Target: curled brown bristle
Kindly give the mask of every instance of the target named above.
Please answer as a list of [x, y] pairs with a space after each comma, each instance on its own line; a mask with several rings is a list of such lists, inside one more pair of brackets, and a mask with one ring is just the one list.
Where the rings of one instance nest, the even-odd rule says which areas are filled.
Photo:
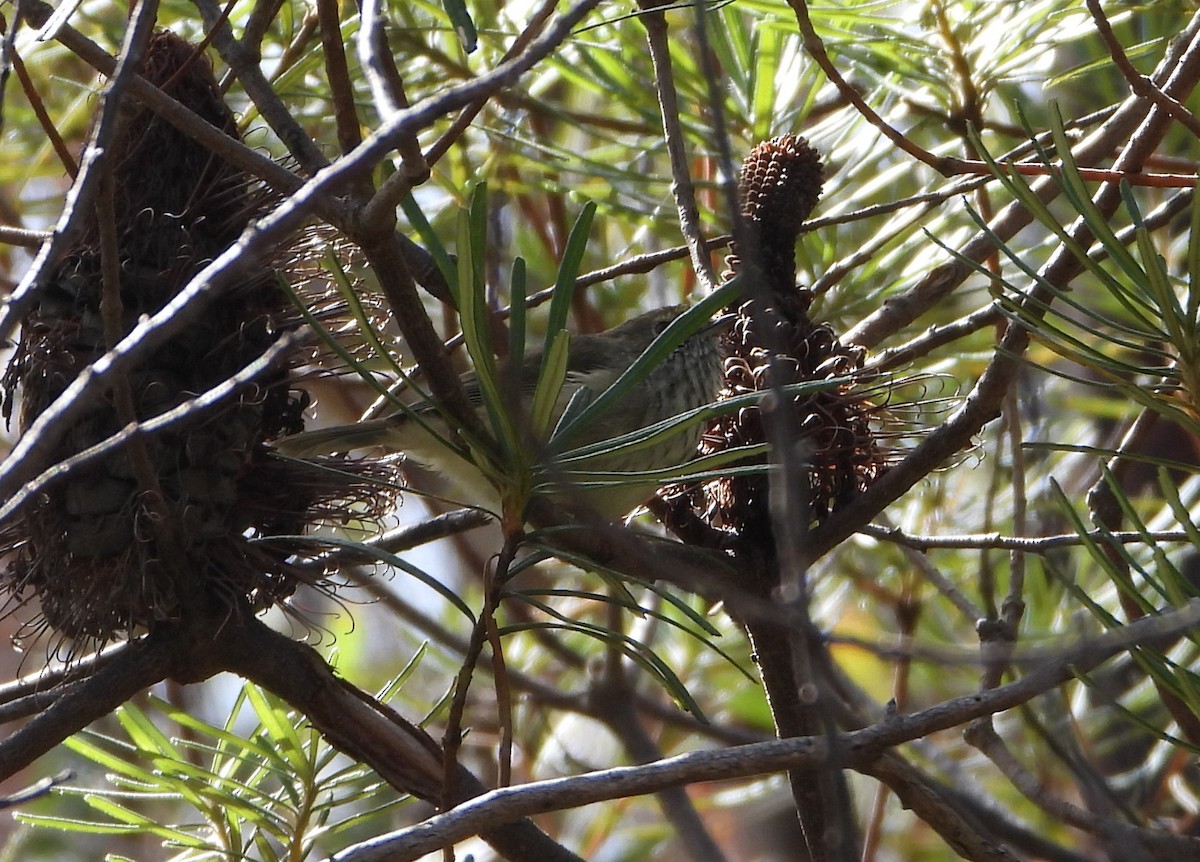
[[[240, 386], [232, 397], [194, 411], [153, 434], [137, 435], [104, 456], [78, 465], [50, 484], [0, 530], [0, 554], [8, 560], [2, 583], [10, 608], [36, 600], [43, 617], [30, 623], [80, 641], [102, 641], [184, 617], [197, 597], [219, 597], [233, 611], [261, 609], [291, 596], [302, 576], [290, 560], [295, 551], [270, 537], [302, 533], [316, 519], [338, 516], [368, 518], [390, 506], [383, 469], [366, 463], [336, 471], [282, 461], [271, 455], [266, 441], [301, 430], [308, 396], [290, 380], [286, 363]], [[200, 269], [230, 246], [264, 205], [244, 174], [134, 101], [123, 106], [110, 152], [120, 297], [104, 290], [100, 223], [94, 218], [60, 262], [46, 271], [37, 306], [24, 322], [20, 343], [2, 381], [6, 416], [20, 395], [22, 429], [28, 427], [111, 344], [113, 311], [119, 312], [121, 337], [143, 316], [158, 313]], [[291, 301], [271, 265], [263, 261], [209, 300], [199, 321], [145, 358], [67, 432], [52, 456], [59, 463], [121, 431], [132, 421], [146, 422], [225, 382], [270, 350], [296, 323]], [[150, 41], [140, 73], [232, 138], [238, 133], [206, 57], [170, 32], [159, 32]]]

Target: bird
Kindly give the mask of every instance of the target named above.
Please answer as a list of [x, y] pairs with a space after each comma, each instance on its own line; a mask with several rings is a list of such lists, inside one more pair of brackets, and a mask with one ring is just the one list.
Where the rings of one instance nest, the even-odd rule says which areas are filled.
[[[275, 442], [279, 453], [300, 459], [373, 447], [403, 455], [446, 478], [462, 502], [494, 510], [499, 498], [496, 484], [480, 468], [477, 452], [448, 444], [449, 429], [441, 412], [430, 401], [420, 401], [388, 417], [308, 431]], [[733, 315], [724, 315], [700, 327], [613, 404], [570, 436], [568, 445], [576, 449], [621, 437], [715, 401], [724, 381], [720, 337]], [[544, 456], [556, 441], [530, 441], [543, 455], [533, 487], [553, 486], [552, 496], [572, 502], [581, 501], [604, 518], [618, 519], [647, 501], [659, 486], [655, 478], [640, 474], [677, 467], [695, 456], [703, 425], [695, 420], [682, 431], [643, 445], [620, 445], [563, 463]], [[593, 401], [609, 388], [669, 325], [688, 309], [675, 305], [650, 310], [601, 333], [575, 335], [570, 338], [566, 374], [548, 426], [553, 429], [574, 396], [586, 387]], [[519, 366], [520, 409], [527, 414], [543, 360], [541, 348], [527, 352]], [[477, 427], [462, 429], [478, 439], [487, 422], [478, 376], [472, 370], [460, 378], [468, 399], [476, 408]], [[572, 484], [569, 474], [583, 471], [592, 479], [585, 488]], [[499, 362], [496, 377], [503, 382], [511, 372], [511, 363]]]

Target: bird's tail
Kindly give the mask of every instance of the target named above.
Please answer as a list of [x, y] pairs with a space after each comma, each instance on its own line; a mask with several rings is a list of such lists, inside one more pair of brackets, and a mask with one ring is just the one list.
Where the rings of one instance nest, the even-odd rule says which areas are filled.
[[375, 419], [352, 424], [318, 429], [289, 436], [274, 442], [276, 450], [284, 455], [303, 458], [383, 445], [387, 442], [393, 419]]

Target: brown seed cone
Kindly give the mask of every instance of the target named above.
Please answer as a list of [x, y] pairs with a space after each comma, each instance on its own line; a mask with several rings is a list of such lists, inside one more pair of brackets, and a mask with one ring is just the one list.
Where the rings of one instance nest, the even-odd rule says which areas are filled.
[[[758, 145], [745, 160], [740, 185], [741, 208], [757, 248], [759, 270], [768, 289], [737, 307], [738, 319], [727, 340], [724, 398], [765, 391], [773, 386], [829, 379], [852, 374], [862, 366], [862, 352], [843, 346], [829, 326], [810, 321], [811, 294], [795, 285], [795, 244], [802, 224], [813, 209], [821, 191], [822, 173], [819, 154], [800, 136], [784, 135]], [[809, 523], [819, 522], [839, 505], [851, 499], [877, 476], [885, 463], [871, 426], [873, 407], [850, 385], [791, 401], [792, 424], [804, 441], [810, 480], [808, 491]], [[766, 476], [736, 476], [668, 493], [674, 525], [684, 529], [689, 517], [699, 517], [710, 526], [737, 538], [759, 541], [770, 534]], [[759, 407], [753, 406], [720, 417], [706, 430], [700, 450], [703, 455], [767, 441]], [[727, 262], [735, 272], [741, 267], [740, 249], [734, 248]]]
[[[9, 594], [9, 607], [38, 598], [43, 618], [29, 623], [36, 629], [47, 625], [66, 637], [99, 642], [187, 614], [188, 601], [203, 592], [225, 597], [231, 608], [262, 608], [293, 593], [299, 576], [288, 560], [294, 549], [263, 541], [273, 535], [301, 533], [317, 517], [336, 511], [336, 501], [358, 499], [357, 518], [386, 506], [386, 495], [316, 469], [271, 458], [264, 441], [302, 430], [307, 394], [291, 385], [283, 367], [242, 386], [235, 396], [152, 435], [136, 438], [107, 456], [69, 471], [0, 529], [0, 554], [9, 557], [1, 588]], [[138, 104], [122, 105], [119, 130], [109, 151], [113, 167], [122, 333], [128, 333], [141, 315], [159, 312], [198, 270], [233, 243], [263, 203], [241, 172]], [[223, 382], [267, 351], [295, 322], [290, 300], [266, 262], [209, 302], [202, 320], [150, 355], [97, 407], [69, 430], [54, 456], [61, 461], [118, 432], [131, 418], [146, 421]], [[20, 394], [22, 428], [28, 427], [106, 347], [99, 225], [93, 221], [60, 263], [47, 273], [37, 307], [24, 323], [20, 344], [2, 380], [6, 417]], [[238, 133], [206, 57], [170, 32], [159, 32], [147, 48], [141, 73], [233, 138]]]

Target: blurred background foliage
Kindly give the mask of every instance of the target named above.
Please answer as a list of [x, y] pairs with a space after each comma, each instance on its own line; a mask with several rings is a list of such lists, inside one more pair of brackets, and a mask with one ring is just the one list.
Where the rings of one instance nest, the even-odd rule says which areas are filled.
[[[1020, 645], [1039, 650], [1186, 602], [1198, 589], [1195, 525], [1197, 281], [1191, 201], [1123, 246], [1114, 235], [1188, 190], [1137, 186], [1100, 237], [1105, 259], [1056, 292], [1054, 314], [1028, 316], [1016, 301], [1058, 246], [1057, 231], [1087, 213], [1084, 198], [1062, 193], [974, 275], [916, 318], [869, 345], [876, 356], [993, 305], [1038, 332], [1004, 417], [977, 434], [974, 448], [930, 475], [887, 511], [883, 523], [914, 535], [972, 535], [983, 539], [924, 553], [877, 533], [853, 537], [813, 566], [814, 612], [841, 670], [875, 703], [911, 712], [978, 688], [978, 618], [998, 615], [1018, 565], [1023, 575]], [[488, 102], [413, 195], [433, 231], [452, 249], [459, 214], [480, 182], [489, 188], [487, 280], [492, 306], [503, 307], [514, 259], [525, 259], [530, 293], [553, 285], [570, 227], [587, 201], [597, 205], [581, 272], [676, 248], [675, 260], [594, 284], [574, 297], [573, 326], [596, 331], [652, 306], [688, 300], [697, 285], [683, 247], [645, 30], [632, 3], [603, 3], [556, 53]], [[43, 799], [29, 812], [108, 823], [121, 837], [11, 829], [3, 858], [96, 859], [97, 848], [131, 858], [321, 858], [367, 830], [376, 834], [425, 814], [420, 806], [385, 804], [388, 793], [342, 763], [331, 775], [270, 756], [273, 747], [323, 756], [280, 706], [226, 678], [194, 690], [167, 689], [98, 729], [112, 762], [77, 744], [61, 757], [79, 771], [76, 787], [101, 787], [117, 761], [136, 765], [106, 795]], [[784, 2], [739, 0], [700, 5], [719, 76], [723, 133], [736, 158], [773, 134], [800, 132], [825, 156], [824, 197], [798, 248], [799, 277], [816, 295], [812, 317], [845, 334], [947, 262], [1022, 189], [991, 176], [945, 178], [901, 152], [844, 99], [806, 52], [791, 8]], [[514, 783], [639, 760], [617, 705], [597, 705], [592, 680], [616, 642], [643, 662], [629, 670], [645, 738], [661, 756], [770, 736], [772, 724], [745, 641], [729, 618], [695, 597], [611, 581], [547, 559], [521, 584], [538, 602], [506, 604], [505, 667], [516, 692]], [[809, 13], [833, 61], [866, 102], [917, 145], [941, 156], [1001, 156], [1063, 121], [1060, 143], [1078, 140], [1129, 94], [1086, 8], [1078, 2], [820, 2]], [[1195, 640], [1184, 637], [1168, 649], [1141, 649], [996, 720], [996, 729], [1044, 791], [1101, 813], [1196, 834], [1200, 789], [1189, 722], [1200, 722]], [[406, 573], [378, 566], [405, 615], [350, 588], [333, 604], [314, 592], [296, 597], [322, 649], [336, 643], [338, 671], [410, 716], [442, 720], [470, 622]], [[71, 178], [43, 123], [50, 123], [76, 158], [89, 127], [101, 78], [59, 43], [26, 27], [14, 41], [22, 68], [7, 81], [0, 151], [0, 222], [46, 231], [61, 211]], [[413, 105], [497, 65], [539, 4], [467, 0], [479, 42], [469, 53], [439, 2], [391, 2], [389, 38]], [[339, 151], [315, 10], [305, 3], [244, 3], [226, 7], [235, 34], [269, 11], [259, 66], [294, 118], [331, 160]], [[1101, 858], [1102, 840], [1071, 828], [953, 731], [907, 745], [905, 752], [981, 811], [995, 811], [1072, 859]], [[891, 398], [904, 426], [895, 446], [912, 447], [941, 422], [992, 360], [1000, 313], [906, 359]], [[665, 10], [688, 161], [706, 234], [729, 232], [707, 82], [694, 29], [696, 9], [687, 4]], [[693, 786], [690, 796], [729, 859], [795, 859], [796, 835], [783, 780], [777, 775], [735, 785]], [[650, 796], [545, 816], [542, 826], [588, 859], [683, 859], [675, 829]], [[871, 780], [855, 778], [856, 814], [874, 859], [952, 859], [956, 854]], [[1135, 67], [1148, 74], [1196, 10], [1193, 2], [1105, 3], [1115, 32]], [[439, 541], [404, 556], [478, 608], [482, 570], [498, 547], [495, 533]], [[1118, 501], [1120, 529], [1144, 531], [1138, 543], [1045, 546], [1026, 556], [989, 546], [985, 534], [1051, 536], [1093, 529], [1085, 492], [1096, 486]], [[489, 783], [496, 781], [497, 708], [489, 663], [481, 662], [466, 721], [465, 761]], [[288, 154], [214, 50], [208, 50], [249, 145], [287, 164]], [[119, 49], [129, 10], [108, 0], [82, 0], [67, 20], [111, 53]], [[353, 421], [374, 395], [351, 377], [322, 382], [316, 408], [322, 422]], [[1096, 477], [1141, 408], [1163, 415], [1130, 468]], [[1196, 137], [1175, 125], [1146, 166], [1154, 172], [1194, 173]], [[159, 7], [158, 23], [197, 43], [205, 36], [196, 5], [170, 0]], [[381, 122], [353, 50], [346, 53], [364, 131]], [[0, 244], [0, 280], [10, 290], [31, 261], [31, 249]], [[354, 3], [341, 4], [342, 40], [352, 47], [360, 23]], [[428, 298], [429, 312], [448, 338], [459, 331], [452, 313]], [[407, 496], [396, 520], [418, 522], [431, 514], [416, 496]], [[420, 134], [426, 150], [452, 125], [448, 115]], [[254, 705], [254, 721], [226, 720], [230, 703]], [[373, 277], [350, 255], [347, 264], [369, 289]], [[348, 833], [328, 825], [370, 813]], [[1184, 530], [1185, 541], [1159, 541], [1159, 530]], [[386, 160], [375, 169], [379, 181], [398, 168]], [[1046, 139], [1046, 157], [1071, 162]], [[690, 697], [695, 716], [676, 709]]]

